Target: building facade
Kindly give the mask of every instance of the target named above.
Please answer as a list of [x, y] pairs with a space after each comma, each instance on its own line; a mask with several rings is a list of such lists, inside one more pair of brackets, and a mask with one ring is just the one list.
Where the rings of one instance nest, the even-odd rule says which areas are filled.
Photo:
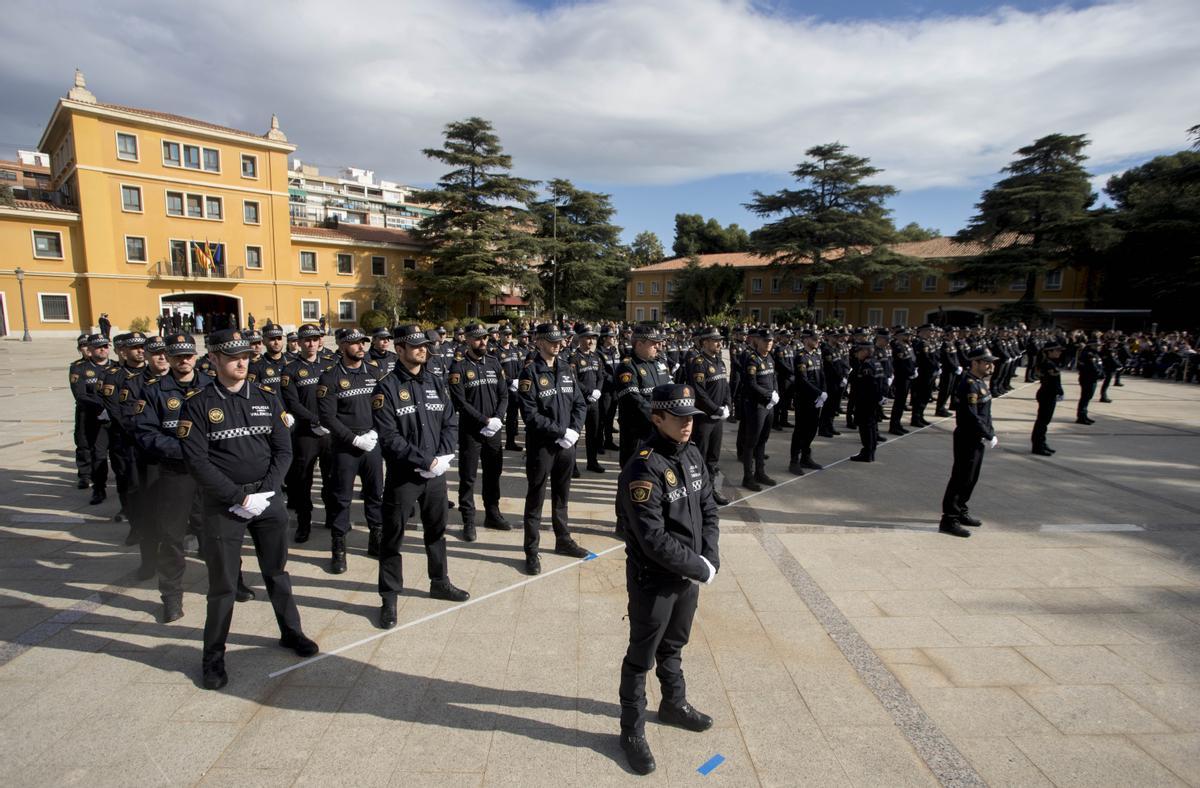
[[322, 175], [316, 166], [304, 163], [296, 159], [288, 173], [288, 189], [292, 223], [301, 226], [320, 226], [333, 222], [340, 224], [357, 224], [405, 230], [415, 229], [423, 219], [436, 213], [433, 208], [413, 202], [414, 189], [394, 182], [376, 179], [373, 171], [350, 167], [343, 168], [337, 176]]
[[[818, 323], [835, 320], [846, 325], [895, 326], [931, 322], [948, 325], [986, 325], [989, 311], [1020, 299], [1025, 289], [1024, 278], [1005, 285], [994, 292], [953, 294], [964, 286], [951, 276], [958, 266], [956, 259], [978, 254], [979, 247], [943, 237], [925, 241], [899, 243], [891, 246], [900, 253], [924, 260], [933, 272], [923, 277], [901, 276], [890, 280], [879, 276], [860, 288], [818, 286], [813, 310]], [[763, 258], [744, 253], [700, 255], [701, 266], [727, 265], [742, 271], [741, 300], [734, 310], [746, 322], [779, 322], [785, 313], [807, 304], [807, 291], [802, 276], [769, 266]], [[626, 319], [632, 321], [653, 321], [671, 319], [668, 305], [675, 293], [676, 278], [688, 263], [682, 257], [633, 270], [627, 285]], [[1065, 269], [1038, 276], [1035, 296], [1044, 309], [1079, 309], [1087, 305], [1085, 280], [1075, 269]]]

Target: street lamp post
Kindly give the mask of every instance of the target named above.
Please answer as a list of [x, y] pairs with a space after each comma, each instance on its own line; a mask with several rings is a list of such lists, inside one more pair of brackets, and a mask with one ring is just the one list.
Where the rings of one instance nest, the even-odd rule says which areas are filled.
[[23, 333], [22, 342], [31, 342], [32, 338], [28, 328], [26, 309], [24, 294], [23, 283], [25, 272], [22, 268], [18, 267], [14, 272], [19, 285], [19, 295], [21, 306], [23, 329]]
[[332, 323], [332, 318], [330, 308], [331, 304], [330, 295], [331, 283], [327, 280], [324, 285], [326, 290], [326, 323], [327, 327], [331, 327]]
[[557, 323], [558, 318], [557, 309], [557, 192], [554, 192], [552, 232], [552, 322]]

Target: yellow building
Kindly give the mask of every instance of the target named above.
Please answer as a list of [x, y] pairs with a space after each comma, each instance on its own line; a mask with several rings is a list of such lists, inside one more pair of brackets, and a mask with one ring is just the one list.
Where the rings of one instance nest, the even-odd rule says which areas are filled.
[[[862, 288], [818, 288], [814, 307], [817, 323], [832, 319], [848, 325], [916, 325], [927, 322], [949, 325], [986, 324], [988, 311], [1018, 300], [1026, 287], [1024, 278], [1000, 287], [996, 292], [951, 294], [964, 286], [951, 277], [958, 265], [954, 259], [978, 254], [981, 248], [942, 237], [926, 241], [906, 242], [891, 245], [897, 252], [924, 260], [934, 272], [922, 277], [877, 278]], [[728, 265], [743, 271], [741, 300], [735, 310], [746, 322], [777, 322], [785, 312], [806, 304], [807, 294], [803, 278], [767, 265], [765, 259], [745, 253], [700, 255], [701, 266]], [[632, 321], [670, 319], [668, 305], [675, 292], [675, 279], [688, 263], [682, 257], [632, 270], [627, 288], [626, 319]], [[1043, 309], [1079, 309], [1087, 306], [1085, 278], [1072, 268], [1038, 276], [1036, 298]]]
[[50, 155], [50, 188], [59, 195], [58, 205], [23, 200], [0, 209], [0, 330], [9, 335], [22, 329], [20, 298], [23, 283], [25, 316], [32, 335], [70, 335], [94, 329], [102, 311], [116, 328], [128, 327], [132, 320], [176, 312], [210, 316], [243, 325], [252, 313], [260, 326], [269, 319], [289, 327], [326, 315], [331, 328], [353, 325], [370, 306], [376, 278], [399, 279], [421, 259], [421, 247], [403, 231], [372, 227], [327, 229], [290, 226], [287, 159], [294, 150], [273, 116], [267, 133], [259, 135], [170, 114], [98, 102], [77, 71], [74, 87], [56, 105], [38, 146]]

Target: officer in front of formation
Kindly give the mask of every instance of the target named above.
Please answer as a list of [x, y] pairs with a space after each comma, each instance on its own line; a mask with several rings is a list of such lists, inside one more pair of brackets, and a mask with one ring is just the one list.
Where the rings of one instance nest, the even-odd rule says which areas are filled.
[[640, 445], [635, 455], [623, 468], [618, 483], [616, 505], [617, 533], [625, 542], [630, 637], [620, 676], [620, 743], [632, 769], [639, 774], [650, 774], [657, 766], [645, 736], [646, 710], [645, 676], [654, 665], [662, 688], [658, 721], [697, 732], [711, 728], [714, 720], [689, 704], [681, 664], [682, 650], [688, 641], [699, 595], [697, 583], [712, 584], [720, 567], [718, 512], [706, 463], [691, 439], [693, 418], [703, 414], [695, 407], [694, 390], [690, 384], [670, 384], [654, 388], [650, 403], [655, 433]]
[[801, 346], [793, 353], [793, 380], [792, 389], [795, 406], [795, 422], [790, 444], [790, 456], [789, 473], [800, 476], [804, 475], [804, 469], [820, 470], [824, 467], [814, 460], [812, 454], [812, 443], [817, 433], [823, 408], [828, 398], [825, 386], [822, 356], [818, 349], [819, 337], [816, 331], [805, 328], [801, 333]]
[[1051, 340], [1042, 346], [1040, 358], [1036, 364], [1036, 378], [1039, 382], [1039, 387], [1035, 397], [1038, 404], [1038, 409], [1032, 433], [1032, 453], [1043, 456], [1051, 456], [1056, 452], [1047, 445], [1047, 431], [1058, 402], [1064, 398], [1064, 392], [1061, 381], [1061, 375], [1058, 363], [1064, 348], [1057, 340]]
[[993, 356], [987, 346], [971, 349], [967, 355], [970, 367], [959, 383], [956, 393], [956, 425], [953, 435], [953, 464], [951, 476], [944, 494], [939, 531], [958, 537], [969, 537], [971, 533], [962, 526], [979, 526], [982, 522], [970, 515], [968, 503], [978, 479], [986, 447], [995, 448], [998, 442], [994, 432], [991, 415], [992, 396], [989, 382], [997, 357]]
[[623, 359], [617, 370], [616, 395], [618, 399], [618, 417], [620, 425], [619, 452], [619, 461], [622, 466], [632, 456], [641, 440], [653, 434], [653, 427], [649, 405], [650, 395], [655, 387], [672, 382], [669, 366], [659, 357], [664, 338], [653, 326], [638, 325], [633, 328], [631, 354]]
[[110, 365], [108, 357], [110, 345], [108, 338], [100, 334], [89, 335], [88, 344], [89, 358], [69, 372], [69, 381], [76, 404], [80, 410], [86, 453], [90, 460], [90, 467], [87, 476], [94, 488], [89, 504], [96, 505], [106, 500], [106, 486], [108, 474], [109, 436], [108, 428], [109, 415], [104, 406], [102, 397], [105, 375]]
[[765, 451], [772, 427], [772, 409], [778, 404], [780, 397], [776, 387], [774, 364], [771, 353], [773, 338], [769, 328], [758, 328], [748, 333], [749, 348], [742, 356], [738, 391], [740, 419], [738, 434], [737, 456], [743, 465], [742, 487], [757, 492], [763, 489], [762, 485], [773, 486], [777, 483], [765, 472]]
[[209, 580], [202, 666], [204, 688], [219, 689], [228, 682], [224, 657], [232, 617], [245, 532], [249, 531], [281, 634], [280, 645], [305, 658], [316, 654], [319, 646], [304, 634], [286, 566], [288, 517], [280, 492], [291, 458], [291, 441], [278, 394], [247, 380], [250, 345], [237, 330], [221, 330], [210, 336], [209, 346], [218, 380], [187, 399], [177, 429], [185, 465], [201, 490], [204, 513], [204, 537], [201, 542]]
[[853, 350], [854, 362], [850, 380], [850, 405], [856, 414], [856, 422], [862, 447], [859, 453], [851, 457], [851, 461], [860, 462], [874, 462], [876, 449], [878, 442], [878, 420], [876, 416], [876, 409], [884, 396], [884, 381], [879, 363], [874, 355], [875, 345], [869, 341], [860, 341], [855, 344]]
[[344, 332], [339, 342], [341, 353], [339, 360], [322, 373], [316, 388], [318, 414], [321, 426], [331, 432], [331, 478], [322, 481], [331, 488], [326, 522], [331, 531], [331, 572], [338, 575], [347, 571], [345, 538], [351, 528], [350, 515], [356, 477], [361, 483], [362, 495], [369, 534], [368, 555], [377, 557], [382, 524], [383, 463], [372, 418], [372, 401], [377, 383], [383, 374], [377, 362], [365, 359], [368, 337], [356, 328]]
[[475, 483], [481, 460], [483, 473], [482, 492], [485, 512], [484, 527], [508, 531], [512, 528], [500, 511], [500, 480], [503, 469], [503, 450], [501, 434], [508, 409], [509, 391], [508, 383], [500, 360], [486, 352], [488, 333], [485, 326], [474, 323], [466, 327], [464, 337], [466, 348], [459, 359], [452, 364], [449, 375], [449, 393], [458, 416], [458, 444], [459, 460], [458, 509], [462, 517], [464, 541], [476, 540], [475, 507]]
[[[576, 347], [569, 355], [568, 362], [573, 368], [577, 385], [583, 394], [587, 405], [584, 434], [587, 463], [587, 470], [596, 473], [605, 473], [605, 468], [599, 464], [598, 455], [603, 445], [601, 422], [601, 397], [606, 383], [603, 360], [595, 348], [598, 333], [591, 324], [577, 323], [574, 328]], [[579, 478], [577, 463], [573, 476]]]
[[386, 468], [383, 507], [383, 528], [379, 550], [378, 590], [381, 597], [380, 628], [391, 629], [397, 622], [396, 600], [403, 587], [402, 542], [411, 514], [419, 507], [432, 598], [457, 602], [468, 600], [469, 593], [453, 585], [449, 578], [445, 535], [448, 510], [446, 474], [453, 460], [458, 441], [459, 418], [444, 381], [428, 369], [432, 340], [415, 324], [395, 328], [397, 363], [392, 373], [381, 380], [371, 399], [372, 416]]
[[692, 441], [700, 452], [712, 481], [713, 497], [718, 506], [728, 505], [729, 500], [722, 492], [724, 478], [719, 465], [723, 434], [723, 423], [731, 416], [732, 400], [726, 365], [721, 353], [722, 336], [716, 327], [706, 327], [694, 337], [700, 346], [699, 351], [689, 358], [686, 381], [695, 391], [696, 407], [702, 412], [693, 419]]
[[304, 544], [310, 537], [313, 506], [312, 493], [314, 470], [319, 464], [322, 480], [321, 496], [327, 518], [330, 514], [333, 485], [330, 469], [332, 458], [331, 432], [320, 424], [317, 390], [320, 377], [330, 364], [321, 356], [323, 333], [318, 325], [307, 323], [297, 328], [298, 350], [296, 356], [284, 366], [280, 382], [280, 391], [285, 409], [295, 421], [292, 436], [293, 459], [285, 483], [289, 508], [295, 511], [297, 520], [295, 542]]
[[521, 372], [518, 389], [526, 435], [526, 476], [528, 485], [523, 518], [526, 574], [537, 575], [541, 570], [539, 549], [541, 516], [548, 480], [551, 488], [551, 507], [556, 553], [575, 558], [585, 558], [589, 553], [573, 540], [568, 529], [568, 506], [572, 474], [576, 457], [576, 445], [583, 427], [587, 407], [586, 401], [575, 380], [572, 368], [560, 355], [565, 338], [553, 324], [545, 323], [537, 327], [535, 334], [537, 353]]

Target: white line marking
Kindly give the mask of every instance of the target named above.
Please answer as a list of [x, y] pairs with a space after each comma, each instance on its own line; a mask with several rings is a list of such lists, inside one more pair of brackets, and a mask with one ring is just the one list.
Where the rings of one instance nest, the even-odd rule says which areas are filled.
[[1090, 524], [1042, 524], [1039, 529], [1044, 532], [1097, 532], [1120, 531], [1141, 531], [1146, 530], [1135, 524], [1117, 524], [1094, 523]]

